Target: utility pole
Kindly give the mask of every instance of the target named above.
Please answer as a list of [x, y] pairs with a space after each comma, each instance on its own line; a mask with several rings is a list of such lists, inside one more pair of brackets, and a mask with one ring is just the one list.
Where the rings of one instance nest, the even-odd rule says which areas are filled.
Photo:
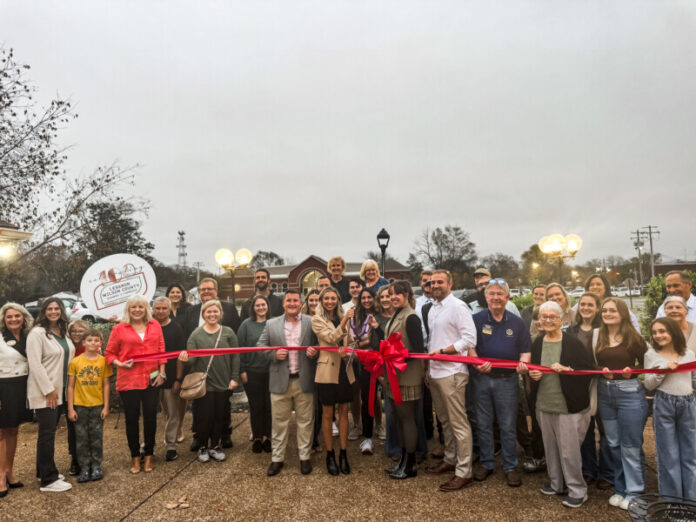
[[200, 281], [200, 270], [203, 266], [203, 263], [198, 261], [192, 264], [193, 267], [196, 268], [197, 273], [196, 278], [197, 285]]
[[178, 242], [177, 246], [178, 252], [178, 261], [177, 266], [179, 269], [186, 268], [186, 256], [187, 258], [185, 239], [185, 231], [178, 231]]
[[637, 250], [638, 256], [638, 269], [639, 283], [641, 287], [641, 295], [642, 293], [643, 282], [642, 261], [642, 255], [641, 248], [643, 247], [644, 243], [641, 238], [641, 233], [638, 228], [633, 234], [632, 232], [631, 238], [633, 241], [634, 248]]
[[654, 258], [653, 237], [654, 234], [657, 237], [660, 233], [657, 226], [653, 225], [649, 225], [641, 228], [645, 229], [643, 230], [647, 229], [647, 233], [643, 232], [644, 237], [648, 236], [649, 240], [650, 249], [651, 267], [651, 277], [655, 277], [655, 265]]

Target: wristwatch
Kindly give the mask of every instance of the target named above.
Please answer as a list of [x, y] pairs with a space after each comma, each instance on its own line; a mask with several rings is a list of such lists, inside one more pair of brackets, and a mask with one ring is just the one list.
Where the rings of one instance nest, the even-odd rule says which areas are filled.
[[162, 379], [162, 380], [166, 381], [167, 379], [167, 378], [166, 374], [162, 373], [159, 374], [159, 375]]
[[439, 352], [439, 354], [444, 354], [444, 349], [440, 349]]

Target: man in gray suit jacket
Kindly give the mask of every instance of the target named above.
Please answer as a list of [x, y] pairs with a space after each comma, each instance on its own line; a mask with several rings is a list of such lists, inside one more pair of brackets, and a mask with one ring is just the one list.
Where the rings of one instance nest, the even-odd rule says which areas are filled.
[[315, 371], [315, 364], [310, 358], [316, 357], [318, 351], [311, 346], [313, 334], [310, 317], [300, 313], [302, 303], [300, 293], [289, 289], [283, 299], [284, 315], [268, 320], [256, 346], [309, 346], [305, 351], [298, 351], [282, 349], [265, 352], [270, 360], [269, 382], [272, 416], [272, 461], [267, 471], [267, 476], [273, 476], [280, 472], [283, 465], [288, 438], [288, 428], [293, 409], [294, 402], [297, 424], [297, 440], [301, 474], [309, 474], [312, 470], [310, 458], [313, 435], [314, 409], [314, 399], [313, 395]]

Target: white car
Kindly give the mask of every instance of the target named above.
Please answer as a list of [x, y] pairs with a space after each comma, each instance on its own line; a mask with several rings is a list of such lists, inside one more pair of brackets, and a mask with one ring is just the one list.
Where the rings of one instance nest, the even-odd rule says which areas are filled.
[[569, 292], [569, 295], [574, 298], [580, 298], [585, 292], [584, 288], [576, 288]]
[[90, 323], [103, 322], [104, 321], [91, 312], [87, 307], [84, 302], [80, 301], [75, 301], [74, 305], [70, 311], [70, 320], [73, 321], [79, 319], [86, 321]]

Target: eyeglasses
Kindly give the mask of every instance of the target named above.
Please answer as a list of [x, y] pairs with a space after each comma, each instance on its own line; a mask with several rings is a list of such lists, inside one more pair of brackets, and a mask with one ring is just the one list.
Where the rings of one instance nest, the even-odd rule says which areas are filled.
[[546, 316], [540, 316], [539, 319], [540, 321], [545, 322], [553, 322], [560, 319], [560, 317], [556, 315], [551, 315], [553, 316], [544, 315]]
[[203, 287], [205, 288], [200, 288], [200, 292], [211, 292], [215, 291], [215, 288], [213, 287]]
[[498, 284], [502, 285], [507, 284], [505, 280], [503, 279], [491, 279], [486, 282], [487, 285], [494, 284]]

